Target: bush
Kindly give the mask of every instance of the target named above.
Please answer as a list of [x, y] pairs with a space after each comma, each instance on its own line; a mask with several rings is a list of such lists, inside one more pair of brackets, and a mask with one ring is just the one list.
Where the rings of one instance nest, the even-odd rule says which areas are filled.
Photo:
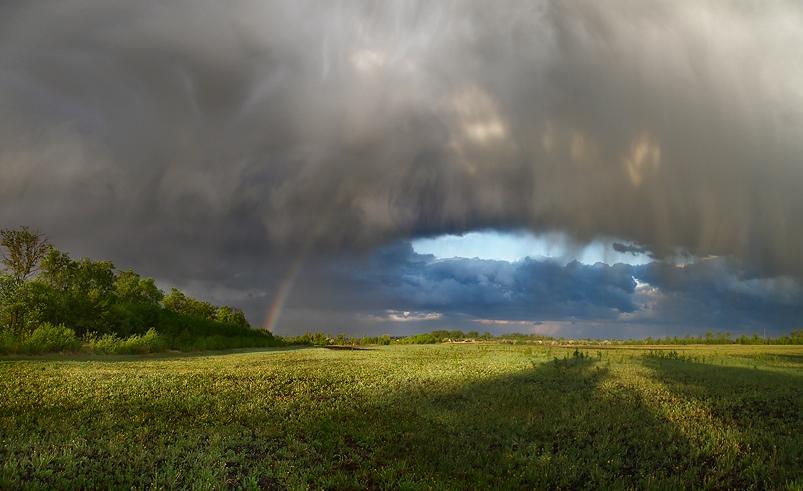
[[18, 339], [9, 332], [0, 332], [0, 354], [10, 354], [15, 353], [19, 351], [19, 344]]
[[117, 353], [133, 354], [152, 353], [162, 351], [166, 348], [166, 342], [157, 332], [154, 328], [150, 328], [144, 335], [134, 335], [121, 341]]
[[137, 354], [152, 353], [162, 351], [166, 349], [168, 345], [167, 341], [164, 337], [160, 336], [154, 328], [150, 328], [144, 335], [133, 335], [127, 338], [122, 339], [112, 334], [107, 334], [98, 338], [94, 335], [89, 335], [85, 337], [85, 349], [91, 352], [103, 354]]
[[122, 340], [113, 334], [106, 334], [98, 337], [96, 333], [89, 333], [84, 336], [84, 349], [90, 352], [102, 354], [111, 354], [116, 353]]
[[44, 323], [35, 329], [22, 343], [22, 351], [27, 353], [36, 354], [48, 352], [71, 351], [80, 349], [80, 342], [73, 330], [61, 325], [55, 325], [48, 323]]
[[441, 339], [430, 333], [425, 334], [420, 334], [406, 337], [398, 340], [397, 343], [400, 344], [436, 344], [441, 342]]

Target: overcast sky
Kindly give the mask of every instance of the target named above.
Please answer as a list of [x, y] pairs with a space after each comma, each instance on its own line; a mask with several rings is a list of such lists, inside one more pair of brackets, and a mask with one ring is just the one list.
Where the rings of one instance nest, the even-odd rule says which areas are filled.
[[252, 322], [285, 333], [312, 330], [391, 334], [449, 327], [603, 337], [695, 333], [711, 328], [739, 332], [784, 332], [803, 325], [803, 41], [803, 5], [798, 1], [609, 1], [375, 1], [154, 0], [6, 0], [0, 3], [0, 226], [33, 225], [73, 255], [106, 258], [207, 299], [242, 306]]

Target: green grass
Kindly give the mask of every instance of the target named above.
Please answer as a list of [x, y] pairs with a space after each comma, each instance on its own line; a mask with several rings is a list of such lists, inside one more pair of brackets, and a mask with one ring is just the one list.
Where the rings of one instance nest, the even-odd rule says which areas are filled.
[[658, 348], [584, 349], [588, 356], [574, 356], [574, 349], [470, 343], [466, 345], [394, 346], [352, 351], [334, 351], [318, 348], [173, 355], [20, 358], [0, 360], [0, 488], [338, 488], [446, 489], [497, 488], [803, 488], [803, 347], [742, 346], [672, 347], [676, 354], [662, 355]]

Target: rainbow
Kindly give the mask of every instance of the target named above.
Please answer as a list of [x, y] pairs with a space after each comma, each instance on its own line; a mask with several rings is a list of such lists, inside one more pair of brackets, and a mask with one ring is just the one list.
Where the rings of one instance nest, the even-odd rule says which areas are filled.
[[266, 313], [262, 328], [272, 333], [281, 315], [285, 304], [292, 290], [298, 275], [306, 258], [306, 247], [298, 255], [291, 264], [282, 280], [276, 293]]

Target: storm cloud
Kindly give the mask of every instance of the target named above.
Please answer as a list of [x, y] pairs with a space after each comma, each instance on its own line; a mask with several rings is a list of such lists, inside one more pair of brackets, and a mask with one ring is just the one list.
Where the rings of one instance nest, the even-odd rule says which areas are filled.
[[642, 265], [569, 262], [565, 264], [551, 259], [508, 261], [459, 258], [438, 259], [431, 255], [416, 253], [409, 244], [402, 243], [380, 249], [368, 255], [345, 257], [322, 264], [309, 264], [296, 286], [300, 294], [290, 299], [281, 328], [283, 332], [302, 332], [314, 326], [324, 326], [328, 329], [372, 334], [424, 331], [440, 328], [501, 332], [524, 331], [566, 336], [587, 336], [592, 337], [697, 334], [712, 330], [751, 334], [765, 331], [774, 334], [785, 333], [798, 326], [803, 315], [803, 289], [791, 278], [756, 279], [745, 274], [738, 263], [724, 258], [700, 259], [680, 267], [658, 262]]
[[[581, 243], [600, 236], [620, 238], [662, 258], [682, 252], [699, 257], [730, 257], [759, 281], [803, 276], [803, 161], [803, 8], [799, 2], [695, 2], [583, 1], [431, 2], [193, 1], [11, 0], [0, 4], [0, 224], [37, 226], [69, 250], [113, 260], [176, 283], [234, 285], [258, 271], [266, 278], [235, 287], [271, 291], [295, 254], [324, 259], [331, 254], [365, 250], [412, 237], [489, 228], [565, 232]], [[594, 292], [589, 303], [628, 311], [627, 285], [618, 282], [612, 290]]]

